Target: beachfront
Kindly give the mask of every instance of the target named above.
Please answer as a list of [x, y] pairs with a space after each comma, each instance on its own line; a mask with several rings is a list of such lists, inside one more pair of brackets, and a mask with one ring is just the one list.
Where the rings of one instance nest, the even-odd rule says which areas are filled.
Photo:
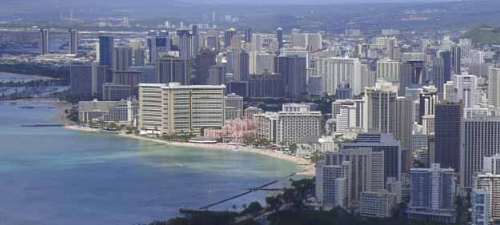
[[[133, 134], [127, 134], [123, 132], [115, 134], [121, 137], [129, 138], [138, 140], [147, 141], [173, 146], [197, 148], [201, 150], [238, 151], [252, 153], [274, 158], [276, 159], [289, 161], [294, 163], [298, 165], [302, 170], [296, 174], [298, 175], [307, 176], [315, 176], [315, 171], [314, 164], [310, 161], [306, 159], [285, 154], [281, 152], [268, 149], [259, 149], [245, 146], [233, 145], [223, 143], [209, 144], [194, 143], [180, 142], [175, 142], [163, 140], [151, 137], [142, 136]], [[76, 125], [68, 125], [64, 127], [67, 129], [85, 132], [102, 132], [102, 130], [94, 128], [84, 127]]]

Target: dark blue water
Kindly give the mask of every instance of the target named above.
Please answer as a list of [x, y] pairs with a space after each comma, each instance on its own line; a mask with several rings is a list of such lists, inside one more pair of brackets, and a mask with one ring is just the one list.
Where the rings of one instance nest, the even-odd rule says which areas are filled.
[[[148, 142], [127, 139], [107, 134], [85, 133], [67, 130], [61, 127], [28, 128], [19, 126], [23, 124], [44, 123], [54, 122], [57, 112], [51, 105], [39, 104], [33, 109], [24, 109], [4, 103], [0, 103], [0, 224], [16, 225], [134, 225], [160, 219], [166, 219], [177, 215], [178, 207], [195, 208], [244, 191], [244, 189], [262, 184], [279, 177], [283, 177], [297, 169], [293, 164], [261, 156], [239, 152], [213, 151], [166, 146]], [[229, 209], [265, 197], [266, 193], [256, 193], [222, 205], [217, 209]]]

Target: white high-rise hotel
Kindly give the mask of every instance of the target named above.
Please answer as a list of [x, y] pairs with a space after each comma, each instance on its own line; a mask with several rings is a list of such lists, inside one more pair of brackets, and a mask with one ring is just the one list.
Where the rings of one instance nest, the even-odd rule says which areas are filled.
[[221, 128], [224, 123], [224, 85], [181, 85], [177, 83], [161, 84], [149, 84], [143, 83], [139, 85], [139, 128], [142, 133], [168, 134], [191, 133], [201, 133], [202, 129], [207, 128]]
[[320, 58], [318, 62], [317, 67], [318, 72], [322, 77], [325, 84], [325, 92], [329, 95], [334, 95], [337, 89], [340, 85], [345, 83], [349, 84], [353, 91], [353, 95], [359, 95], [362, 91], [362, 81], [361, 64], [358, 58], [354, 58], [331, 57], [327, 58]]

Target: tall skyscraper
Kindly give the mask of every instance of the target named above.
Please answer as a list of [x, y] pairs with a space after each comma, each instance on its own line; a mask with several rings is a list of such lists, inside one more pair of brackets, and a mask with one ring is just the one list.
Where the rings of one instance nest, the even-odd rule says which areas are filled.
[[400, 142], [396, 140], [392, 134], [382, 133], [360, 133], [354, 140], [350, 142], [346, 142], [341, 144], [341, 149], [346, 150], [359, 151], [363, 149], [369, 149], [374, 152], [383, 152], [384, 163], [383, 184], [391, 177], [397, 180], [401, 180], [402, 162], [402, 153], [401, 149]]
[[500, 68], [490, 68], [488, 76], [488, 99], [490, 104], [500, 109]]
[[200, 48], [200, 37], [198, 27], [199, 26], [195, 24], [193, 25], [192, 26], [191, 32], [192, 34], [192, 56], [196, 57], [198, 55]]
[[246, 28], [245, 31], [244, 37], [244, 41], [247, 43], [250, 43], [252, 40], [252, 28]]
[[366, 125], [365, 130], [369, 131], [385, 133], [395, 133], [396, 129], [397, 90], [397, 87], [387, 82], [381, 81], [383, 82], [377, 82], [375, 87], [369, 87], [365, 88], [365, 97], [364, 95], [366, 105], [365, 109]]
[[171, 45], [169, 36], [167, 31], [162, 31], [158, 33], [152, 32], [151, 36], [147, 38], [147, 45], [149, 54], [148, 56], [149, 60], [149, 64], [156, 64], [159, 57], [167, 52], [171, 50]]
[[146, 56], [145, 53], [145, 49], [142, 47], [134, 47], [133, 50], [132, 54], [133, 58], [133, 65], [136, 66], [144, 66], [145, 64], [145, 60]]
[[437, 56], [432, 65], [432, 69], [434, 85], [436, 85], [437, 89], [440, 94], [440, 96], [442, 96], [443, 90], [443, 85], [452, 78], [451, 57], [451, 52], [448, 50], [442, 50], [437, 53]]
[[[362, 192], [373, 192], [382, 191], [384, 188], [384, 153], [380, 151], [376, 152], [368, 148], [350, 149], [341, 148], [339, 152], [327, 152], [324, 158], [324, 161], [320, 163], [320, 167], [324, 165], [335, 165], [344, 167], [344, 175], [346, 179], [346, 183], [344, 187], [345, 191], [347, 206], [349, 208], [359, 206], [360, 199]], [[327, 179], [336, 178], [335, 176]], [[350, 168], [346, 165], [350, 164]], [[347, 161], [349, 164], [345, 165]]]
[[456, 175], [453, 169], [440, 167], [440, 164], [432, 164], [430, 168], [412, 168], [410, 171], [410, 202], [408, 206], [407, 212], [409, 219], [431, 221], [451, 224], [456, 222], [455, 202], [456, 190]]
[[425, 71], [424, 62], [422, 61], [417, 60], [415, 61], [407, 61], [401, 64], [400, 69], [400, 80], [399, 95], [401, 96], [405, 96], [406, 94], [406, 87], [411, 88], [420, 87], [424, 82], [425, 77], [424, 75]]
[[133, 51], [132, 53], [132, 48], [125, 46], [119, 46], [121, 47], [116, 47], [113, 49], [113, 53], [112, 58], [113, 56], [112, 66], [113, 70], [120, 71], [124, 71], [130, 69], [128, 68], [132, 66], [132, 57]]
[[72, 54], [76, 54], [78, 53], [79, 39], [78, 34], [78, 30], [74, 29], [70, 29], [69, 32], [70, 36], [69, 47], [69, 53]]
[[113, 62], [114, 42], [114, 40], [112, 36], [99, 36], [99, 61], [100, 65], [103, 65], [112, 66]]
[[457, 173], [461, 171], [460, 165], [461, 159], [460, 155], [461, 131], [461, 122], [463, 115], [463, 106], [459, 103], [442, 103], [436, 105], [435, 124], [435, 144], [434, 155], [435, 163], [439, 163], [444, 168], [453, 168]]
[[484, 157], [490, 157], [500, 153], [500, 117], [477, 116], [464, 119], [461, 129], [462, 133], [460, 145], [460, 152], [463, 158], [461, 160], [461, 166], [462, 170], [460, 171], [461, 187], [472, 188], [472, 184], [475, 174], [481, 171]]
[[132, 96], [137, 96], [138, 90], [138, 86], [141, 80], [142, 73], [139, 71], [113, 71], [113, 79], [112, 83], [115, 84], [126, 85], [130, 86]]
[[280, 50], [282, 49], [284, 45], [284, 41], [283, 30], [281, 27], [279, 27], [276, 29], [276, 33], [278, 44], [278, 49]]
[[80, 97], [81, 99], [90, 98], [92, 95], [92, 65], [78, 65], [70, 65], [70, 91], [72, 95]]
[[423, 90], [423, 92], [419, 94], [419, 103], [418, 114], [417, 123], [421, 125], [423, 124], [423, 117], [427, 115], [435, 115], [435, 109], [437, 102], [437, 89], [433, 86], [424, 86], [422, 90]]
[[342, 84], [349, 84], [353, 91], [353, 95], [358, 95], [362, 92], [361, 65], [359, 59], [355, 58], [333, 57], [329, 57], [327, 58], [321, 58], [319, 59], [316, 67], [319, 75], [321, 75], [323, 80], [325, 83], [325, 92], [329, 95], [333, 95], [336, 93], [336, 89]]
[[455, 74], [461, 74], [461, 47], [457, 45], [455, 45], [451, 47], [451, 62], [452, 70], [454, 73]]
[[186, 85], [190, 83], [190, 78], [189, 74], [190, 68], [190, 61], [172, 57], [165, 57], [160, 59], [156, 65], [155, 64], [156, 70], [156, 74], [158, 82], [166, 84], [170, 82], [177, 82], [181, 84]]
[[451, 81], [449, 81], [444, 85], [443, 98], [444, 100], [454, 102], [463, 102], [465, 108], [470, 108], [478, 104], [480, 100], [480, 95], [478, 85], [478, 77], [474, 75], [466, 74], [462, 74], [458, 75], [454, 75]]
[[285, 96], [289, 98], [298, 98], [306, 93], [306, 59], [302, 57], [296, 56], [280, 56], [277, 60], [277, 71], [283, 78], [285, 87]]
[[237, 32], [235, 28], [230, 28], [224, 32], [224, 47], [226, 48], [232, 45], [233, 38], [237, 35]]
[[315, 191], [316, 197], [319, 202], [323, 208], [327, 209], [337, 207], [347, 208], [348, 178], [350, 175], [351, 168], [351, 164], [349, 161], [345, 161], [338, 165], [329, 165], [323, 160], [316, 164], [316, 180]]
[[43, 28], [41, 29], [40, 30], [40, 54], [44, 55], [49, 53], [49, 30], [44, 28]]
[[400, 141], [402, 149], [404, 153], [404, 163], [402, 166], [404, 172], [408, 171], [411, 165], [411, 158], [412, 154], [411, 149], [411, 140], [414, 123], [414, 119], [415, 117], [414, 112], [415, 112], [414, 108], [414, 104], [411, 98], [407, 97], [397, 97], [396, 108], [396, 127], [394, 135], [396, 139]]
[[180, 58], [185, 60], [189, 60], [193, 58], [192, 49], [192, 36], [189, 30], [182, 29], [178, 29], [180, 30], [177, 30], [178, 42], [179, 54]]

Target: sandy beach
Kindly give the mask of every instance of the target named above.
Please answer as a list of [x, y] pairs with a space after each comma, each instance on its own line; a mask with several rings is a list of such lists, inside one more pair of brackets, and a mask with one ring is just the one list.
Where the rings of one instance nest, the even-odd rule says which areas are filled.
[[[276, 159], [289, 161], [294, 163], [298, 165], [302, 170], [296, 174], [298, 175], [307, 176], [314, 176], [315, 173], [314, 164], [310, 161], [306, 159], [285, 154], [281, 152], [268, 149], [259, 149], [250, 147], [233, 145], [221, 143], [211, 144], [188, 143], [182, 142], [176, 142], [168, 141], [150, 137], [135, 135], [136, 134], [117, 133], [118, 136], [128, 138], [145, 141], [149, 141], [153, 142], [172, 146], [187, 147], [197, 148], [201, 150], [230, 151], [238, 151], [262, 155]], [[74, 125], [68, 125], [64, 127], [67, 129], [85, 132], [101, 132], [102, 130], [93, 128], [85, 127]]]

